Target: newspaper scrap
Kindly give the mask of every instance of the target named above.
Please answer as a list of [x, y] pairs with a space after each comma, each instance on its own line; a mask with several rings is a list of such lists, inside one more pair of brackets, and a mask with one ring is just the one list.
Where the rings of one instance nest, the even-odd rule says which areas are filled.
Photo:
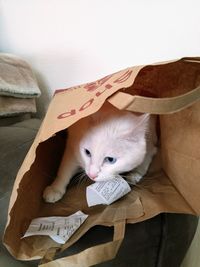
[[60, 244], [64, 244], [73, 234], [81, 225], [86, 219], [89, 216], [80, 211], [77, 212], [67, 217], [61, 217], [57, 216], [51, 217], [43, 217], [37, 218], [32, 220], [30, 225], [28, 229], [22, 238], [35, 235], [45, 235], [49, 236], [56, 242]]
[[131, 191], [131, 189], [129, 185], [122, 177], [118, 175], [114, 179], [103, 182], [96, 182], [93, 184], [87, 187], [86, 191], [86, 195], [87, 201], [89, 207], [100, 204], [103, 204], [108, 205], [112, 203], [123, 196]]

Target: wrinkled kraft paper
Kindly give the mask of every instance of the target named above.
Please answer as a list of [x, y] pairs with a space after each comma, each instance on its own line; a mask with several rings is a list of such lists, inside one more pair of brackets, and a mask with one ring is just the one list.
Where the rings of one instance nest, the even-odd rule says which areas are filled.
[[[116, 255], [124, 236], [125, 223], [133, 223], [143, 221], [162, 212], [200, 214], [200, 144], [199, 140], [200, 126], [200, 58], [184, 58], [180, 60], [146, 66], [132, 67], [107, 76], [95, 82], [63, 90], [58, 90], [53, 98], [41, 127], [17, 175], [10, 201], [8, 219], [3, 242], [11, 254], [18, 259], [27, 260], [44, 258], [41, 266], [84, 266], [89, 266], [112, 258]], [[44, 203], [42, 196], [43, 190], [55, 177], [64, 148], [66, 133], [65, 129], [82, 118], [98, 111], [106, 100], [117, 108], [140, 112], [146, 112], [159, 115], [159, 123], [160, 149], [151, 166], [146, 178], [137, 186], [133, 187], [130, 193], [111, 205], [107, 206], [101, 205], [89, 208], [86, 202], [86, 184], [79, 185], [73, 184], [68, 188], [66, 193], [62, 200], [54, 204]], [[33, 218], [48, 216], [67, 216], [79, 210], [90, 216], [66, 244], [62, 245], [57, 244], [48, 237], [38, 236], [21, 239]], [[62, 251], [70, 246], [95, 225], [114, 226], [114, 232], [113, 241], [90, 248], [76, 255], [49, 262], [53, 257], [57, 249]]]

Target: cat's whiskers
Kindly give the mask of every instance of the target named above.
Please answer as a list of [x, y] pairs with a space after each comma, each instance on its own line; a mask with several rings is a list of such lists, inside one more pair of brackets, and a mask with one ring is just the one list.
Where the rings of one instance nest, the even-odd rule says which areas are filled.
[[88, 180], [86, 173], [85, 175], [85, 171], [83, 169], [82, 172], [75, 176], [73, 179], [76, 183], [77, 187], [79, 187], [83, 185], [85, 182], [86, 184], [87, 178]]
[[[76, 185], [78, 191], [83, 185], [88, 185], [88, 177], [83, 169], [89, 173], [91, 177], [97, 175], [94, 179], [95, 183], [102, 181], [107, 182], [113, 178], [117, 177], [116, 173], [124, 173], [120, 176], [127, 180], [131, 177], [131, 173], [128, 173], [128, 170], [135, 169], [137, 173], [137, 166], [140, 171], [138, 171], [141, 176], [145, 174], [155, 153], [156, 138], [154, 138], [155, 133], [155, 120], [148, 114], [137, 114], [127, 111], [118, 110], [109, 104], [108, 110], [105, 106], [106, 115], [100, 109], [94, 116], [89, 116], [70, 126], [68, 130], [69, 133], [66, 146], [56, 180], [62, 189], [58, 198], [57, 193], [54, 187], [55, 182], [51, 186], [51, 191], [48, 186], [43, 198], [48, 202], [54, 202], [58, 200], [62, 197], [64, 192], [72, 177], [74, 178], [71, 184]], [[95, 120], [96, 114], [101, 120]], [[140, 178], [136, 177], [134, 181], [138, 182]], [[44, 183], [49, 182], [45, 176]], [[50, 176], [49, 178], [53, 180], [54, 177]], [[100, 166], [102, 171], [98, 172]], [[47, 170], [43, 170], [44, 176], [46, 171]], [[74, 172], [78, 172], [75, 177]]]

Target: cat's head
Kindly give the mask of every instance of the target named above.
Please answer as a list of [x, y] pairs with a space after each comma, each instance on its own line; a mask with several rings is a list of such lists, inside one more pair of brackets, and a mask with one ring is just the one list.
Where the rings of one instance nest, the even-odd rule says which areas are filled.
[[149, 121], [149, 114], [138, 115], [128, 112], [122, 112], [120, 115], [107, 117], [107, 119], [94, 121], [90, 129], [81, 141], [80, 146], [81, 167], [83, 168], [90, 179], [97, 181], [106, 181], [115, 177], [115, 175], [130, 171], [140, 165], [144, 159], [146, 152], [146, 138], [145, 140], [146, 131]]

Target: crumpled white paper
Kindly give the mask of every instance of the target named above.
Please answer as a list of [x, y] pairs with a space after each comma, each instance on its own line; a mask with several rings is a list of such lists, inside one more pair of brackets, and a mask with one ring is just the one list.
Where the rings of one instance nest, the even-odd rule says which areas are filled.
[[86, 219], [89, 216], [80, 211], [77, 212], [67, 217], [61, 217], [57, 216], [51, 217], [43, 217], [37, 218], [32, 220], [30, 225], [26, 232], [22, 238], [35, 235], [45, 235], [49, 236], [56, 242], [62, 244], [64, 244], [73, 234], [81, 225]]
[[89, 207], [100, 204], [103, 204], [108, 205], [112, 203], [123, 196], [131, 191], [131, 189], [129, 185], [122, 177], [118, 175], [116, 178], [103, 182], [96, 182], [93, 184], [87, 187], [86, 191], [86, 195], [87, 201]]

